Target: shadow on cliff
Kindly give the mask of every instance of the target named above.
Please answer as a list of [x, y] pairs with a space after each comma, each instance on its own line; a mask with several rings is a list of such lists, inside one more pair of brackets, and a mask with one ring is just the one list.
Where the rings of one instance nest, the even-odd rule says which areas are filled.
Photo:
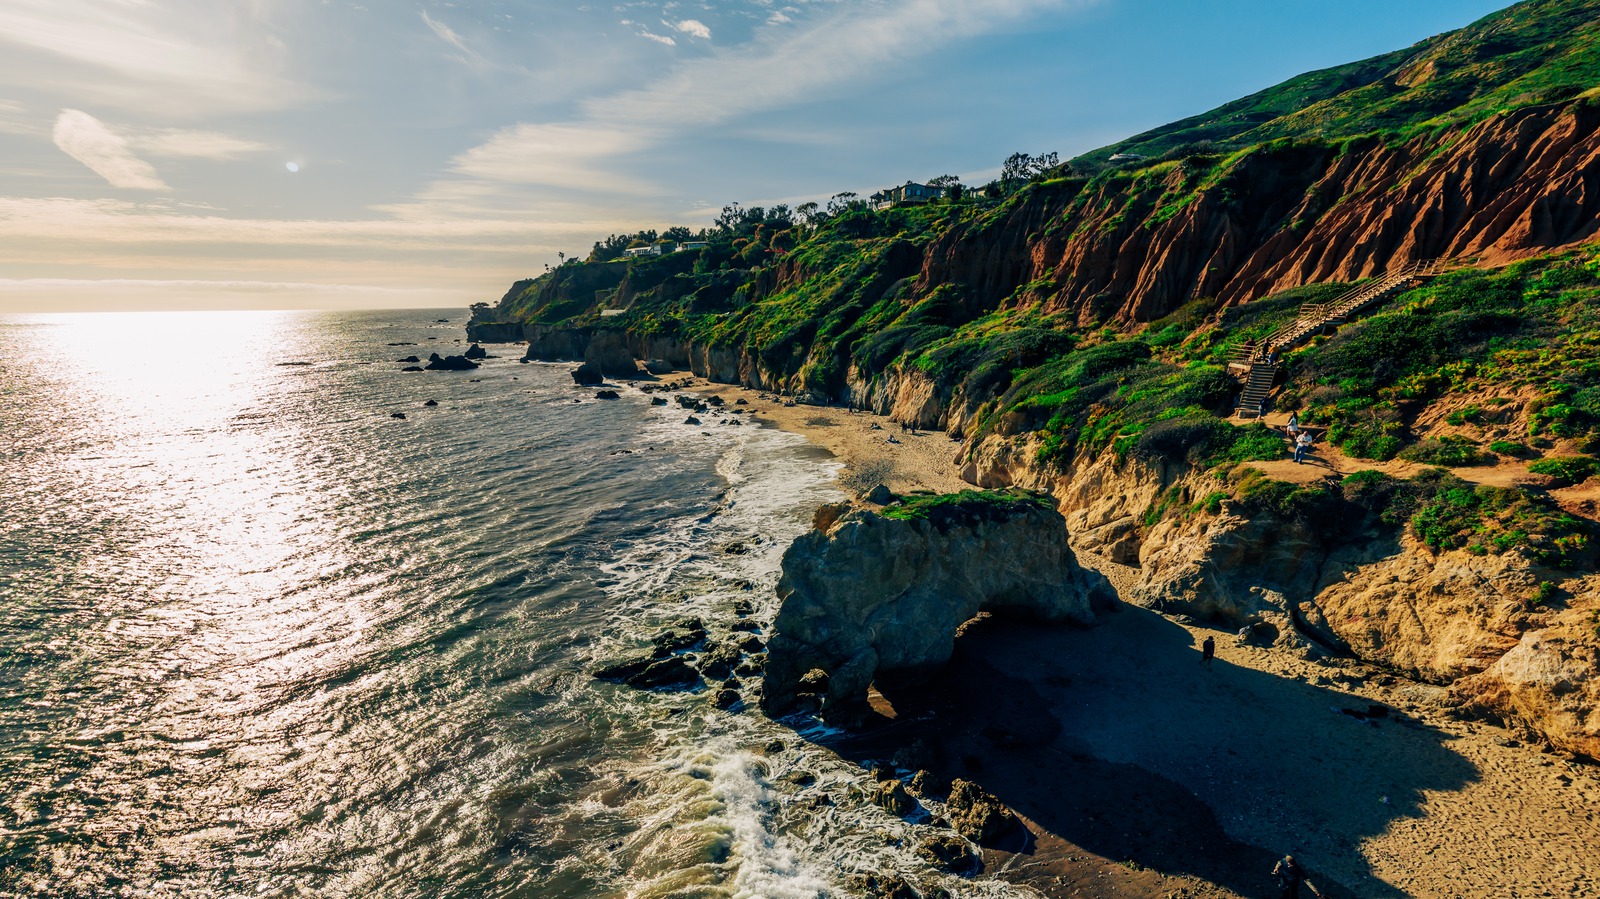
[[[1456, 790], [1477, 778], [1472, 764], [1444, 745], [1448, 735], [1398, 715], [1366, 722], [1339, 710], [1367, 710], [1367, 700], [1218, 660], [1205, 669], [1188, 631], [1146, 610], [1124, 607], [1088, 630], [993, 619], [969, 626], [949, 667], [917, 682], [878, 683], [883, 699], [859, 726], [826, 742], [839, 753], [867, 765], [906, 748], [939, 779], [961, 777], [978, 783], [1031, 821], [1036, 839], [1020, 849], [1035, 872], [1055, 873], [1074, 845], [1105, 859], [1170, 874], [1200, 877], [1247, 897], [1276, 895], [1270, 875], [1275, 860], [1290, 851], [1313, 871], [1313, 881], [1330, 897], [1400, 897], [1406, 894], [1377, 879], [1356, 850], [1362, 839], [1382, 833], [1397, 819], [1421, 816], [1424, 792]], [[1007, 853], [991, 851], [991, 867], [1006, 867]]]

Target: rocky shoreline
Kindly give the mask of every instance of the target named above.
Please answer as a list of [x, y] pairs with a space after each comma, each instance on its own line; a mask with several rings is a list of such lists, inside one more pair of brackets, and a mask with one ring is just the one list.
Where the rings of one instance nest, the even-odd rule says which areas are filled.
[[[1158, 469], [1137, 474], [1104, 467], [1083, 470], [1067, 483], [1029, 483], [1054, 490], [1078, 559], [1109, 583], [1123, 602], [1090, 629], [983, 622], [960, 640], [947, 667], [909, 679], [889, 677], [869, 694], [870, 704], [830, 745], [899, 784], [971, 778], [1016, 813], [1031, 842], [1024, 856], [994, 844], [982, 849], [983, 870], [1054, 896], [1093, 886], [1093, 896], [1259, 896], [1273, 854], [1293, 850], [1315, 870], [1327, 896], [1457, 896], [1464, 882], [1483, 895], [1543, 882], [1559, 895], [1600, 895], [1600, 876], [1587, 849], [1600, 834], [1591, 810], [1600, 799], [1600, 772], [1571, 753], [1555, 750], [1535, 732], [1493, 725], [1445, 684], [1327, 650], [1315, 639], [1324, 617], [1294, 614], [1280, 592], [1242, 587], [1211, 572], [1199, 605], [1150, 601], [1182, 580], [1160, 555], [1191, 547], [1186, 560], [1240, 543], [1240, 523], [1223, 514], [1130, 542], [1123, 522], [1172, 486]], [[680, 378], [672, 386], [731, 405], [743, 398], [750, 420], [796, 432], [831, 450], [854, 470], [891, 471], [898, 490], [952, 490], [973, 465], [943, 433], [908, 434], [878, 416], [831, 407], [775, 403], [756, 390]], [[1207, 603], [1224, 598], [1246, 606], [1262, 623], [1246, 641], [1203, 623]], [[1088, 833], [1023, 785], [1041, 779], [1043, 792], [1130, 830], [1119, 838]], [[976, 671], [1032, 698], [1021, 706], [973, 694]], [[1198, 682], [1198, 643], [1207, 635], [1218, 643], [1218, 677]], [[940, 759], [899, 766], [883, 761], [916, 746], [947, 743]], [[1088, 735], [1068, 725], [1085, 706], [1099, 708], [1108, 721], [1136, 720], [1138, 727], [1095, 722]], [[1369, 790], [1376, 812], [1341, 811], [1348, 788]], [[1104, 775], [1147, 785], [1085, 789], [1081, 779]], [[804, 540], [821, 541], [849, 514], [840, 509]], [[1254, 708], [1241, 725], [1239, 704], [1261, 704], [1285, 720], [1275, 725]], [[1140, 811], [1107, 809], [1130, 790]], [[1060, 720], [1042, 733], [1023, 719]], [[1248, 793], [1248, 802], [1218, 788], [1224, 782]], [[1167, 577], [1117, 560], [1142, 560]], [[1203, 768], [1184, 760], [1195, 752], [1208, 760]]]

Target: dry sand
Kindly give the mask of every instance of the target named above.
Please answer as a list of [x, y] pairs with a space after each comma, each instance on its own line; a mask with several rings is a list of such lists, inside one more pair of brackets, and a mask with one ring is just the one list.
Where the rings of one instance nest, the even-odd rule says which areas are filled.
[[[1293, 851], [1329, 897], [1600, 897], [1600, 770], [1518, 742], [1497, 726], [1454, 720], [1439, 703], [1442, 691], [1358, 666], [1309, 662], [1286, 652], [1236, 643], [1232, 636], [1126, 604], [1089, 630], [983, 621], [967, 629], [952, 665], [935, 679], [876, 696], [877, 716], [836, 747], [848, 757], [881, 758], [922, 736], [937, 774], [974, 779], [1022, 813], [1033, 836], [1021, 852], [987, 849], [988, 872], [1056, 897], [1265, 897], [1275, 895], [1269, 875], [1274, 858]], [[905, 434], [883, 417], [806, 406], [784, 407], [737, 387], [697, 385], [694, 392], [747, 400], [761, 421], [807, 437], [856, 467], [886, 456], [894, 461], [893, 489], [962, 490], [954, 459], [958, 446], [942, 433]], [[1137, 570], [1085, 556], [1123, 593]], [[1209, 670], [1199, 664], [1198, 644], [1208, 634], [1218, 641], [1218, 659]], [[1386, 717], [1362, 720], [1343, 711], [1365, 712], [1381, 705]]]

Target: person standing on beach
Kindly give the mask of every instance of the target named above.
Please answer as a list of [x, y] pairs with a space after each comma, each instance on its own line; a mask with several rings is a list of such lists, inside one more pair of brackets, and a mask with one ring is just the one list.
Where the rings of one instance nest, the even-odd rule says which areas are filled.
[[1202, 655], [1201, 664], [1209, 669], [1215, 654], [1215, 642], [1212, 636], [1207, 636], [1204, 640], [1201, 647], [1202, 651]]

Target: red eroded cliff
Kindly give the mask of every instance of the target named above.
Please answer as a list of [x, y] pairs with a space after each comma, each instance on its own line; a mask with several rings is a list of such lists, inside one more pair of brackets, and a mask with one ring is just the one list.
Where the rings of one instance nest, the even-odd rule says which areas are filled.
[[1194, 157], [1119, 171], [1092, 180], [1070, 179], [1037, 185], [1001, 216], [954, 229], [928, 246], [920, 276], [923, 289], [955, 282], [974, 294], [1069, 314], [1081, 323], [1150, 321], [1202, 296], [1236, 304], [1309, 283], [1358, 280], [1411, 260], [1437, 258], [1496, 265], [1596, 237], [1600, 222], [1600, 105], [1582, 101], [1499, 114], [1465, 128], [1425, 134], [1394, 145], [1377, 136], [1337, 142], [1274, 142], [1226, 158]]

